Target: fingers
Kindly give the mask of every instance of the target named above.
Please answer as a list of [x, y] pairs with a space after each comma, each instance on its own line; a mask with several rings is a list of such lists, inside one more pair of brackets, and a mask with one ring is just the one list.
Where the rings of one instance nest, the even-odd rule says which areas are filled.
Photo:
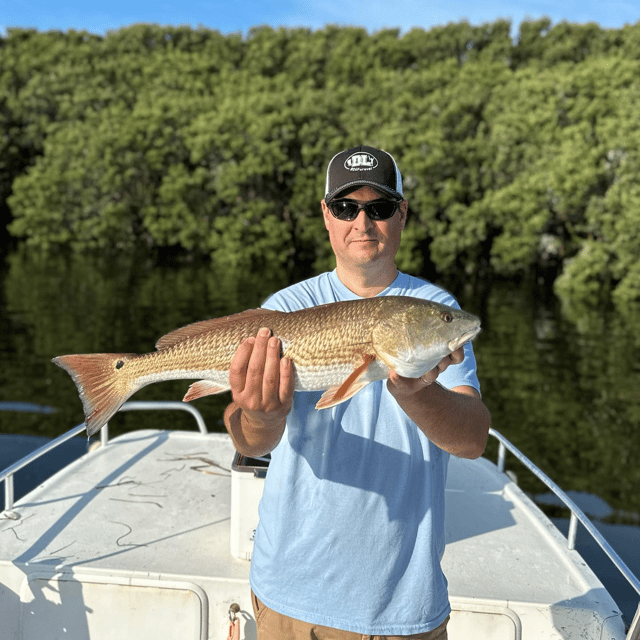
[[[264, 348], [264, 360], [262, 370], [262, 377], [260, 380], [262, 400], [265, 407], [272, 407], [280, 405], [280, 383], [281, 353], [280, 355], [281, 341], [276, 337], [269, 337]], [[260, 356], [258, 363], [263, 360]]]
[[[424, 382], [421, 378], [408, 378], [401, 376], [391, 369], [389, 372], [389, 379], [387, 383], [387, 387], [392, 394], [397, 397], [416, 393], [426, 386]], [[429, 373], [424, 375], [427, 376], [431, 374]]]
[[464, 347], [461, 347], [449, 355], [449, 359], [450, 358], [452, 364], [460, 364], [464, 359]]
[[231, 361], [229, 371], [229, 381], [232, 392], [234, 395], [243, 391], [245, 387], [248, 364], [253, 351], [256, 338], [251, 337], [242, 342], [236, 351]]
[[464, 351], [463, 347], [461, 347], [441, 360], [435, 368], [434, 371], [438, 374], [444, 372], [450, 365], [454, 365], [459, 364], [464, 360]]
[[266, 328], [261, 328], [255, 338], [251, 354], [247, 364], [245, 381], [244, 392], [249, 394], [259, 402], [262, 398], [263, 382], [265, 375], [265, 367], [267, 360], [268, 343], [272, 332]]
[[281, 342], [277, 337], [273, 336], [268, 328], [261, 328], [255, 338], [248, 338], [239, 346], [230, 364], [229, 379], [234, 401], [245, 410], [265, 412], [280, 410], [283, 405], [290, 405], [293, 396], [294, 384], [293, 368], [289, 358], [281, 358]]
[[280, 402], [284, 405], [290, 405], [292, 402], [294, 391], [295, 381], [293, 367], [291, 360], [285, 357], [280, 360], [280, 373], [279, 396]]
[[434, 383], [440, 374], [446, 370], [450, 365], [459, 364], [464, 360], [464, 350], [462, 346], [459, 349], [443, 358], [435, 367], [418, 378], [405, 378], [401, 376], [391, 369], [389, 375], [388, 389], [395, 395], [409, 395], [417, 392]]

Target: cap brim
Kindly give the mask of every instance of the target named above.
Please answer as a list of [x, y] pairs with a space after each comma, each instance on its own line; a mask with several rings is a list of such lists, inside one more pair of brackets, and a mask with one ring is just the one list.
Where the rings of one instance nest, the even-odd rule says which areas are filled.
[[333, 193], [325, 195], [325, 202], [328, 203], [337, 198], [345, 197], [354, 191], [366, 186], [372, 188], [381, 195], [389, 198], [395, 201], [400, 202], [404, 200], [404, 196], [396, 191], [385, 187], [379, 184], [363, 180], [359, 180], [342, 187]]

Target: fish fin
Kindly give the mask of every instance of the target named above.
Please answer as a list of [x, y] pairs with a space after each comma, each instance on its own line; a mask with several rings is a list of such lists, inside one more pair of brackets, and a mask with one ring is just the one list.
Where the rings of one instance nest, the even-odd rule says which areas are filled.
[[177, 329], [168, 333], [159, 339], [156, 344], [156, 349], [160, 350], [169, 348], [185, 340], [208, 332], [222, 329], [228, 323], [243, 319], [254, 318], [261, 316], [266, 319], [275, 314], [280, 314], [284, 312], [279, 311], [259, 308], [257, 309], [250, 309], [233, 315], [196, 322]]
[[230, 386], [224, 386], [209, 380], [201, 380], [190, 385], [189, 389], [183, 399], [184, 402], [188, 402], [208, 395], [213, 395], [226, 392], [230, 390]]
[[351, 398], [370, 383], [369, 381], [354, 384], [349, 388], [348, 393], [341, 396], [338, 394], [340, 387], [334, 387], [326, 391], [315, 406], [316, 409], [320, 410], [330, 408], [339, 404]]
[[356, 368], [344, 381], [341, 385], [328, 389], [321, 397], [315, 407], [317, 409], [326, 409], [341, 403], [351, 398], [371, 382], [370, 380], [361, 380], [370, 364], [375, 361], [376, 356], [372, 354], [365, 354], [363, 364]]
[[121, 374], [119, 370], [124, 370], [127, 360], [135, 356], [135, 354], [78, 354], [55, 357], [52, 361], [69, 373], [77, 387], [83, 406], [85, 417], [85, 423], [87, 434], [91, 436], [100, 430], [119, 409], [130, 396], [137, 391], [140, 387], [135, 381]]

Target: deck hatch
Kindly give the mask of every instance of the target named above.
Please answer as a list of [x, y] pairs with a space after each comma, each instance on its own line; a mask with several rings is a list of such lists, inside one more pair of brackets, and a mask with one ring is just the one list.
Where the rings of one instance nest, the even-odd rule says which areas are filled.
[[80, 576], [69, 574], [45, 575], [32, 574], [23, 584], [21, 592], [21, 627], [23, 640], [41, 640], [45, 638], [108, 640], [157, 640], [161, 638], [181, 638], [185, 640], [205, 640], [207, 625], [207, 596], [200, 587], [193, 583], [97, 576]]

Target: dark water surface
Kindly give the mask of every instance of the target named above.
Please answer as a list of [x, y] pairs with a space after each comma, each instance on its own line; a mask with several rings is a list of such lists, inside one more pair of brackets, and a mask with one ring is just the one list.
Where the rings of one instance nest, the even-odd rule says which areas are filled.
[[[562, 308], [556, 299], [543, 289], [498, 281], [482, 292], [449, 282], [464, 309], [481, 316], [483, 329], [474, 343], [484, 399], [492, 413], [493, 425], [566, 490], [585, 493], [607, 503], [606, 513], [600, 515], [604, 526], [619, 525], [615, 536], [632, 543], [626, 559], [638, 560], [637, 546], [640, 503], [640, 314], [615, 312], [606, 306], [596, 309]], [[284, 274], [222, 271], [206, 263], [159, 267], [144, 260], [65, 257], [42, 259], [20, 252], [8, 256], [0, 267], [0, 407], [13, 408], [5, 403], [22, 403], [16, 411], [0, 411], [0, 434], [55, 437], [84, 420], [80, 400], [69, 376], [50, 362], [54, 356], [71, 353], [152, 351], [159, 336], [185, 324], [258, 306], [269, 293], [287, 284]], [[112, 436], [134, 428], [194, 428], [190, 415], [130, 412], [116, 415], [109, 424]], [[135, 400], [180, 400], [190, 381], [178, 381], [152, 385], [135, 394]], [[220, 417], [229, 397], [225, 394], [195, 401], [211, 431], [221, 428]], [[536, 496], [546, 490], [511, 462], [524, 490]], [[546, 511], [560, 519], [565, 513], [550, 506]], [[495, 460], [495, 446], [490, 446], [486, 455]]]

